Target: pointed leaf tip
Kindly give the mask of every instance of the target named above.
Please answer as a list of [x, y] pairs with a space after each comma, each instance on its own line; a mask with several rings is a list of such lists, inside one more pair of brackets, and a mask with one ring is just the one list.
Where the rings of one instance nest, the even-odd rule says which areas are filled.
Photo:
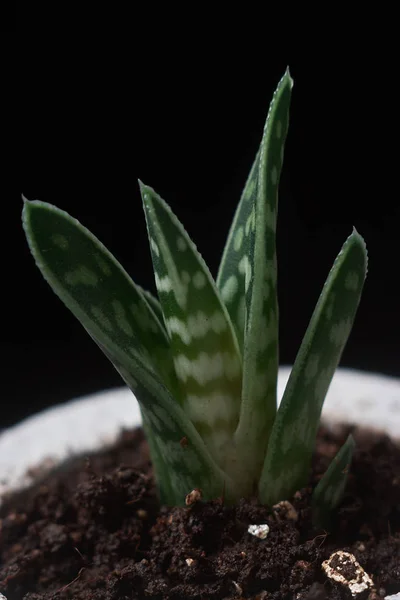
[[362, 235], [358, 232], [354, 225], [353, 229], [351, 234], [348, 239], [350, 240], [354, 240], [355, 244], [356, 242], [360, 248], [361, 249], [364, 256], [365, 262], [365, 267], [366, 271], [365, 276], [367, 275], [368, 271], [368, 253], [367, 246], [365, 240]]
[[354, 225], [353, 228], [350, 238], [354, 237], [366, 251], [366, 245], [365, 241], [363, 237], [358, 231]]
[[286, 68], [285, 72], [284, 77], [287, 77], [290, 83], [291, 88], [293, 88], [294, 82], [293, 78], [291, 76], [289, 65]]
[[27, 228], [29, 227], [29, 214], [32, 207], [33, 204], [34, 206], [35, 201], [29, 200], [22, 194], [21, 194], [23, 202], [22, 215], [22, 220], [23, 226], [26, 232], [27, 232]]
[[152, 197], [157, 195], [153, 188], [149, 186], [144, 183], [139, 179], [138, 180], [139, 184], [140, 192], [142, 199], [143, 204], [145, 204], [145, 200], [148, 203], [152, 203], [154, 198]]

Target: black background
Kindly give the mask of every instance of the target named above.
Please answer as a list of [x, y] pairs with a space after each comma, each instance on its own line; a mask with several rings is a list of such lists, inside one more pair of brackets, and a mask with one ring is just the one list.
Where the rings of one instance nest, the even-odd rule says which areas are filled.
[[16, 33], [16, 10], [15, 3], [11, 1], [6, 0], [1, 3], [0, 10], [0, 38], [4, 39], [3, 36], [7, 36], [11, 33]]
[[119, 376], [90, 338], [44, 282], [30, 257], [20, 222], [21, 194], [56, 204], [80, 220], [113, 252], [138, 284], [154, 291], [152, 268], [137, 178], [156, 189], [176, 212], [215, 275], [233, 214], [258, 145], [273, 89], [289, 63], [294, 81], [290, 127], [281, 182], [278, 235], [281, 364], [292, 362], [325, 279], [335, 257], [354, 225], [365, 238], [370, 256], [368, 280], [352, 334], [342, 358], [342, 365], [400, 376], [399, 249], [397, 77], [389, 60], [371, 60], [362, 53], [322, 59], [316, 51], [309, 59], [300, 59], [297, 53], [276, 59], [277, 54], [243, 52], [240, 47], [187, 54], [184, 45], [166, 57], [160, 43], [157, 56], [151, 61], [144, 46], [133, 49], [129, 41], [105, 38], [76, 49], [73, 40], [63, 49], [28, 47], [20, 58], [13, 91], [7, 94], [12, 122], [12, 137], [3, 176], [2, 294], [4, 305], [1, 341], [2, 363], [2, 426], [9, 425], [38, 410], [71, 397], [120, 384]]

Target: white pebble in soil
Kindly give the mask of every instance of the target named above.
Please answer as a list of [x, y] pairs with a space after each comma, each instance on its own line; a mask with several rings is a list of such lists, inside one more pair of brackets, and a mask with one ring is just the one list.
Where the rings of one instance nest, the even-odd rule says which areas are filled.
[[266, 539], [267, 536], [269, 532], [269, 526], [266, 524], [256, 524], [252, 525], [248, 525], [248, 533], [260, 539]]
[[340, 550], [333, 553], [327, 560], [322, 563], [322, 567], [328, 578], [332, 579], [349, 588], [352, 595], [354, 597], [368, 589], [372, 589], [374, 586], [372, 579], [358, 562], [353, 554]]

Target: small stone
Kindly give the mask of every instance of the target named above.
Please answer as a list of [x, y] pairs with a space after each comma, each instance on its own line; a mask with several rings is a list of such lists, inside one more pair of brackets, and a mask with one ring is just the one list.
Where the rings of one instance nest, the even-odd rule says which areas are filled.
[[257, 524], [259, 525], [253, 524], [255, 525], [249, 525], [248, 528], [248, 533], [260, 539], [264, 539], [268, 536], [269, 530], [270, 529], [268, 525], [269, 524]]
[[366, 549], [365, 544], [362, 542], [357, 542], [356, 544], [357, 550], [361, 551], [359, 552], [364, 552]]
[[383, 600], [400, 600], [400, 592], [399, 592], [392, 595], [385, 596], [385, 599]]
[[339, 550], [333, 553], [328, 560], [322, 563], [322, 567], [328, 577], [348, 587], [353, 597], [370, 588], [371, 590], [374, 586], [372, 579], [364, 570], [358, 562], [353, 554]]
[[194, 560], [193, 558], [186, 558], [185, 561], [188, 566], [191, 567], [195, 561]]
[[277, 519], [279, 520], [284, 519], [282, 520], [287, 520], [298, 521], [298, 514], [296, 510], [290, 502], [286, 501], [281, 501], [273, 506], [273, 510]]
[[195, 503], [201, 500], [202, 496], [202, 491], [198, 488], [196, 488], [193, 490], [186, 496], [185, 501], [186, 506], [190, 506]]
[[148, 514], [146, 510], [142, 509], [138, 509], [136, 512], [137, 516], [141, 519], [143, 520], [147, 518]]

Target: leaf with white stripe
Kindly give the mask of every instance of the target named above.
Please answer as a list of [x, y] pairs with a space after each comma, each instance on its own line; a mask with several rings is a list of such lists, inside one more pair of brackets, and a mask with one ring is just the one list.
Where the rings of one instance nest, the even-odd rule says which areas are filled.
[[239, 203], [236, 210], [224, 249], [217, 277], [216, 283], [234, 326], [241, 351], [243, 351], [245, 320], [245, 270], [241, 261], [244, 255], [249, 252], [250, 228], [254, 226], [254, 206], [257, 200], [259, 161], [259, 150], [253, 164]]
[[275, 232], [279, 181], [283, 160], [284, 146], [288, 128], [291, 93], [293, 83], [288, 70], [279, 83], [271, 102], [257, 159], [246, 187], [228, 242], [228, 248], [225, 254], [219, 281], [223, 295], [228, 281], [235, 275], [240, 282], [238, 292], [242, 297], [240, 302], [244, 303], [245, 323], [243, 350], [243, 386], [240, 418], [235, 440], [247, 472], [252, 473], [253, 481], [257, 482], [262, 468], [269, 436], [276, 413], [276, 395], [278, 364], [278, 317]]
[[[150, 445], [155, 453], [153, 457], [156, 470], [167, 467], [167, 474], [158, 471], [157, 476], [164, 489], [161, 495], [174, 504], [182, 504], [185, 496], [193, 487], [202, 487], [205, 498], [214, 498], [222, 493], [224, 485], [230, 496], [232, 488], [229, 480], [215, 464], [194, 426], [190, 422], [179, 404], [171, 394], [179, 389], [169, 350], [169, 341], [153, 312], [138, 289], [118, 262], [88, 230], [62, 210], [43, 202], [25, 202], [23, 213], [23, 222], [29, 246], [38, 267], [53, 290], [77, 318], [110, 360], [137, 397], [145, 416], [146, 422], [150, 422], [155, 440]], [[181, 446], [182, 437], [187, 439], [186, 447]], [[170, 484], [163, 483], [168, 475]]]
[[23, 213], [23, 223], [31, 251], [44, 277], [63, 301], [71, 310], [75, 309], [79, 314], [79, 319], [85, 327], [96, 327], [107, 339], [109, 344], [122, 349], [133, 360], [140, 360], [148, 370], [157, 373], [173, 393], [178, 393], [179, 389], [169, 351], [169, 340], [150, 306], [124, 269], [100, 241], [78, 222], [65, 212], [49, 204], [39, 201], [25, 202]]
[[324, 400], [352, 327], [360, 299], [367, 271], [367, 254], [363, 238], [354, 230], [343, 246], [328, 276], [304, 337], [292, 370], [277, 414], [271, 435], [259, 487], [259, 497], [264, 504], [272, 505], [279, 501], [288, 499], [297, 490], [306, 485], [308, 479], [312, 455]]
[[232, 457], [232, 438], [239, 418], [242, 373], [240, 355], [235, 334], [225, 307], [207, 267], [187, 233], [169, 207], [150, 187], [140, 184], [146, 218], [157, 287], [166, 327], [169, 334], [176, 372], [184, 394], [184, 410], [203, 438], [218, 464], [229, 473]]

